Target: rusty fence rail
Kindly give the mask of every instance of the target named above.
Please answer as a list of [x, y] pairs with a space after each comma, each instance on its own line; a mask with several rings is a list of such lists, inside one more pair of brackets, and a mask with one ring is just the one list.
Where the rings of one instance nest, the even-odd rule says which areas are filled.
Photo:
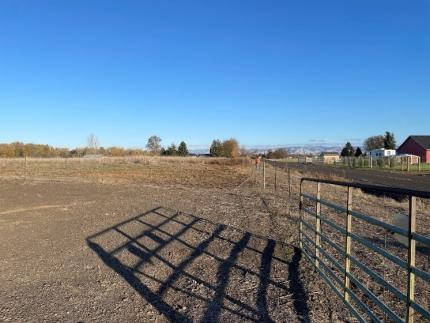
[[[300, 204], [299, 243], [301, 251], [325, 281], [341, 299], [354, 316], [361, 322], [371, 321], [378, 322], [383, 321], [369, 306], [369, 300], [393, 322], [413, 322], [416, 313], [426, 320], [430, 320], [430, 311], [415, 300], [415, 277], [420, 277], [426, 284], [430, 283], [430, 273], [415, 266], [416, 252], [416, 243], [418, 242], [430, 248], [430, 238], [416, 232], [416, 198], [430, 198], [430, 192], [426, 192], [353, 183], [309, 178], [302, 178], [300, 185]], [[387, 193], [402, 194], [409, 197], [409, 222], [408, 229], [398, 227], [352, 209], [353, 188], [366, 189], [381, 193]], [[354, 218], [403, 236], [408, 239], [408, 259], [405, 261], [357, 234], [353, 232], [352, 222]], [[379, 274], [351, 254], [352, 243], [357, 243], [387, 259], [404, 270], [407, 274], [407, 288], [405, 293], [392, 284], [388, 282]], [[399, 316], [396, 312], [382, 301], [362, 282], [351, 273], [351, 265], [369, 276], [375, 282], [394, 295], [400, 302], [404, 303], [404, 317]], [[346, 206], [340, 206], [330, 201], [321, 199], [321, 184], [328, 184], [346, 188]], [[344, 245], [339, 245], [322, 232], [321, 227], [322, 223], [329, 226], [343, 236]], [[335, 212], [343, 215], [345, 224], [342, 226], [331, 220], [320, 211], [322, 205]], [[316, 195], [305, 194], [303, 185], [306, 181], [316, 183]], [[337, 260], [335, 256], [324, 247], [324, 245], [330, 246], [342, 257], [342, 261]], [[353, 283], [354, 288], [366, 297], [366, 301], [354, 292], [351, 283]], [[313, 223], [306, 221], [304, 215], [310, 215]], [[309, 203], [315, 207], [305, 207], [305, 199]], [[340, 277], [332, 268], [342, 273]], [[307, 232], [312, 232], [312, 238]]]

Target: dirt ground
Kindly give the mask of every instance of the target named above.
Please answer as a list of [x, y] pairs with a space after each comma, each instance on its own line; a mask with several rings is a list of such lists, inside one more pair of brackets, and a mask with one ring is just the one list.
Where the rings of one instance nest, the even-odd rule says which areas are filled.
[[[0, 163], [0, 321], [9, 322], [166, 322], [170, 321], [237, 322], [354, 322], [343, 304], [303, 257], [298, 249], [298, 185], [301, 177], [308, 173], [292, 172], [291, 194], [286, 173], [267, 167], [267, 187], [262, 191], [262, 171], [256, 172], [250, 161], [203, 160], [187, 159], [179, 165], [172, 159], [149, 159], [145, 160], [119, 160], [96, 163], [92, 161], [84, 162], [33, 161], [23, 170], [23, 161]], [[359, 200], [355, 208], [368, 214], [376, 214], [382, 220], [390, 223], [393, 212], [404, 210], [405, 203], [355, 192]], [[405, 253], [388, 233], [364, 226], [360, 234], [401, 257]], [[398, 270], [360, 249], [356, 256], [392, 282], [397, 282]], [[371, 282], [365, 283], [392, 307], [399, 305], [392, 297]], [[421, 203], [418, 208], [419, 218], [428, 235], [429, 206]], [[428, 306], [429, 289], [421, 284], [416, 289], [423, 305]], [[332, 194], [322, 196], [341, 204], [344, 193], [324, 190]], [[430, 253], [420, 258], [422, 268], [428, 271]]]
[[[183, 180], [183, 184], [172, 182], [158, 183], [150, 180], [108, 182], [90, 181], [86, 178], [50, 179], [46, 175], [27, 179], [4, 177], [0, 182], [0, 322], [122, 322], [209, 321], [324, 322], [349, 319], [348, 313], [336, 299], [327, 298], [328, 288], [321, 285], [316, 273], [304, 267], [297, 245], [297, 218], [290, 214], [287, 198], [269, 190], [263, 194], [260, 187], [253, 182], [249, 169], [245, 171], [237, 166], [222, 165], [225, 172], [216, 171], [217, 185], [211, 187], [194, 179]], [[211, 171], [218, 165], [203, 165]]]

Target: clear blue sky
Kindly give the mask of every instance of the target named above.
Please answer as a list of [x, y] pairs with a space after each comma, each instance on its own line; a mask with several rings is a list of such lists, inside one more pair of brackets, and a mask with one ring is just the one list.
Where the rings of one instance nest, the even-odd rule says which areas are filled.
[[158, 134], [163, 140], [163, 145], [184, 140], [191, 145], [208, 145], [214, 137], [222, 139], [233, 136], [245, 145], [284, 144], [303, 144], [315, 142], [342, 143], [349, 139], [358, 142], [370, 135], [393, 131], [400, 142], [409, 134], [430, 134], [430, 1], [363, 0], [319, 1], [296, 0], [268, 1], [100, 1], [90, 0], [50, 1], [0, 0], [0, 142], [21, 141], [73, 147], [86, 145], [86, 136], [95, 132], [103, 146], [143, 147], [151, 134]]

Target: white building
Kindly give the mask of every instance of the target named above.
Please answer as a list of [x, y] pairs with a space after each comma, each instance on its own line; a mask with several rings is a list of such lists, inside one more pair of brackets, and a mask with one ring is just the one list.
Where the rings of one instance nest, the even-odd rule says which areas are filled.
[[371, 157], [377, 158], [382, 157], [386, 157], [395, 156], [396, 154], [396, 150], [390, 149], [381, 148], [379, 149], [375, 149], [368, 152], [368, 155]]

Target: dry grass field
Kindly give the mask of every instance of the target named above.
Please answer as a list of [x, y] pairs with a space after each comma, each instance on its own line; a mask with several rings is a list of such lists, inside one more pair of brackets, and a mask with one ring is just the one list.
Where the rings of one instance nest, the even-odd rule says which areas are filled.
[[94, 159], [77, 158], [55, 159], [32, 158], [26, 159], [0, 159], [0, 178], [17, 179], [71, 181], [117, 184], [121, 183], [175, 185], [199, 185], [205, 187], [224, 187], [235, 184], [246, 176], [242, 170], [249, 170], [245, 166], [252, 162], [248, 159], [207, 158], [189, 157], [182, 158], [168, 157], [132, 157], [126, 158], [105, 157]]
[[[277, 170], [275, 187], [275, 170], [267, 167], [267, 189], [262, 191], [262, 171], [256, 171], [250, 159], [174, 158], [146, 157], [142, 158], [88, 160], [82, 159], [0, 160], [0, 315], [0, 321], [11, 322], [115, 322], [216, 321], [317, 322], [354, 321], [342, 303], [321, 280], [319, 276], [301, 255], [297, 247], [298, 235], [298, 197], [300, 176], [307, 175], [293, 169], [290, 184], [286, 172]], [[386, 198], [380, 198], [357, 191], [355, 206], [362, 211], [389, 222], [393, 213], [404, 210], [405, 203]], [[398, 245], [389, 233], [357, 224], [353, 226], [363, 236], [403, 257], [405, 249]], [[389, 263], [354, 247], [358, 257], [381, 272], [386, 279], [401, 285], [399, 271]], [[419, 227], [428, 235], [428, 203], [420, 200], [418, 213]], [[428, 309], [430, 296], [428, 285], [419, 284], [417, 294]], [[323, 196], [343, 204], [342, 194], [334, 188]], [[398, 302], [385, 291], [380, 290], [378, 295], [396, 309]], [[429, 254], [424, 249], [418, 259], [420, 266], [428, 271]], [[378, 288], [369, 278], [363, 277], [372, 289]], [[327, 228], [327, 233], [337, 239], [336, 234]], [[307, 189], [310, 193], [314, 188], [310, 185]]]

